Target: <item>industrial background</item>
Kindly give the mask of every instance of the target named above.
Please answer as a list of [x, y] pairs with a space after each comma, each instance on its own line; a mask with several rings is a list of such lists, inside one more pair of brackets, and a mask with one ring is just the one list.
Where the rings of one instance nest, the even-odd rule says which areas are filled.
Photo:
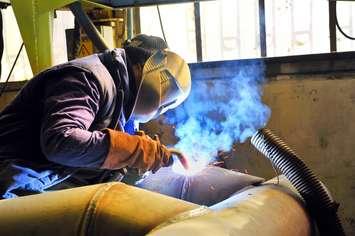
[[[93, 8], [86, 2], [85, 9], [108, 43], [113, 47], [120, 47], [125, 39], [141, 33], [164, 36], [170, 47], [188, 60], [195, 83], [204, 83], [217, 78], [229, 79], [237, 74], [236, 68], [246, 68], [252, 63], [265, 63], [266, 82], [263, 93], [263, 100], [271, 110], [271, 118], [266, 125], [286, 141], [293, 148], [328, 187], [336, 201], [340, 203], [339, 214], [347, 235], [355, 235], [355, 125], [352, 121], [355, 115], [355, 42], [348, 38], [355, 33], [355, 2], [349, 1], [306, 0], [302, 1], [290, 0], [272, 0], [232, 1], [224, 0], [192, 2], [156, 6], [149, 1], [96, 1]], [[81, 28], [74, 21], [74, 15], [66, 8], [61, 6], [50, 16], [55, 18], [50, 28], [53, 34], [51, 43], [41, 42], [42, 46], [51, 47], [52, 59], [41, 58], [44, 49], [27, 47], [20, 50], [23, 40], [28, 40], [36, 44], [36, 40], [47, 37], [44, 29], [38, 39], [22, 39], [20, 30], [27, 23], [15, 18], [14, 10], [19, 12], [29, 9], [26, 2], [14, 1], [2, 1], [2, 36], [4, 43], [1, 47], [2, 56], [1, 65], [1, 87], [0, 109], [10, 102], [25, 83], [34, 74], [51, 64], [56, 64], [93, 53], [94, 47]], [[276, 175], [270, 163], [254, 150], [248, 141], [234, 146], [225, 160], [226, 167], [269, 179]], [[160, 134], [165, 143], [176, 143], [172, 126], [165, 125], [161, 119], [145, 125], [146, 132]], [[100, 4], [118, 7], [113, 10], [102, 8]], [[29, 38], [37, 31], [21, 33]], [[132, 2], [142, 2], [142, 7], [132, 6]], [[28, 62], [34, 57], [38, 58], [36, 62]], [[170, 1], [155, 1], [161, 3]]]

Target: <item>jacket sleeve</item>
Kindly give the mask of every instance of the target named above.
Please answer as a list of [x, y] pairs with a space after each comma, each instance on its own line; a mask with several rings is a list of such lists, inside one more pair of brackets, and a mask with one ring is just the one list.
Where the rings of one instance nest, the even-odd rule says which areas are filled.
[[42, 151], [48, 160], [65, 166], [99, 168], [102, 164], [107, 155], [109, 147], [108, 135], [100, 131], [88, 131], [95, 118], [99, 109], [100, 99], [100, 95], [98, 85], [91, 76], [83, 72], [78, 72], [72, 74], [63, 76], [60, 78], [50, 78], [50, 82], [45, 87], [44, 104], [43, 115], [40, 138]]

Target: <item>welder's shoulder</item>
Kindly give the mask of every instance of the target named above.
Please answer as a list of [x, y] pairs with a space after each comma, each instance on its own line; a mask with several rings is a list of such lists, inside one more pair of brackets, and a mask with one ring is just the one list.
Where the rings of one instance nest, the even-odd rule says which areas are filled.
[[60, 84], [65, 84], [69, 85], [76, 82], [79, 86], [81, 84], [87, 86], [96, 90], [102, 95], [114, 93], [115, 89], [115, 85], [114, 82], [106, 68], [101, 62], [97, 56], [98, 55], [91, 55], [91, 56], [74, 60], [69, 62], [52, 67], [38, 74], [33, 80], [42, 85], [46, 88], [56, 86]]

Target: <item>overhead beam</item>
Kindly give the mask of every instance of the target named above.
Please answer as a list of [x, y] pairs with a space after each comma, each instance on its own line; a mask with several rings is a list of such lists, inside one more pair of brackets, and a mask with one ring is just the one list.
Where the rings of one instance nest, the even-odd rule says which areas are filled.
[[210, 0], [163, 0], [93, 0], [93, 2], [95, 2], [107, 5], [115, 8], [122, 7], [130, 7], [145, 6], [152, 5], [169, 4], [184, 3], [191, 2], [208, 1], [212, 1]]

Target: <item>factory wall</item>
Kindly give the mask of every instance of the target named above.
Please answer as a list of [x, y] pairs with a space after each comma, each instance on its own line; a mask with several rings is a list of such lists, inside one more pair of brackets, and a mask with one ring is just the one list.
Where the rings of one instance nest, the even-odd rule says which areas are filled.
[[[273, 76], [268, 78], [268, 82], [264, 87], [264, 102], [273, 110], [267, 126], [286, 141], [304, 160], [309, 166], [329, 188], [334, 197], [340, 204], [339, 212], [346, 231], [348, 235], [355, 235], [355, 175], [355, 124], [353, 120], [355, 116], [355, 73], [328, 73], [315, 75], [293, 75]], [[256, 152], [250, 144], [246, 143], [235, 145], [235, 149], [231, 154], [231, 158], [226, 160], [227, 167], [235, 169], [255, 175], [270, 178], [276, 175], [268, 161], [261, 155]], [[159, 133], [164, 143], [174, 143], [176, 139], [171, 128], [162, 124], [161, 120], [149, 123], [145, 127], [149, 133]], [[1, 110], [17, 93], [13, 91], [4, 94], [0, 99], [0, 106]]]

